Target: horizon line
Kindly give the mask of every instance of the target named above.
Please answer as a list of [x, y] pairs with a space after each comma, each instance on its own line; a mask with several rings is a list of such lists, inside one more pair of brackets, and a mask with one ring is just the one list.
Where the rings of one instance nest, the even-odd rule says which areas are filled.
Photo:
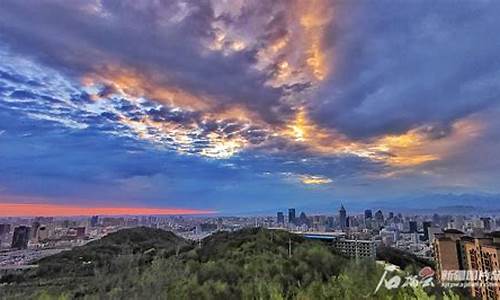
[[162, 208], [140, 207], [98, 207], [92, 207], [75, 205], [59, 204], [37, 203], [0, 203], [0, 217], [31, 217], [35, 216], [56, 217], [70, 217], [85, 216], [102, 215], [117, 216], [140, 215], [195, 215], [214, 214], [218, 211], [210, 210], [187, 208]]

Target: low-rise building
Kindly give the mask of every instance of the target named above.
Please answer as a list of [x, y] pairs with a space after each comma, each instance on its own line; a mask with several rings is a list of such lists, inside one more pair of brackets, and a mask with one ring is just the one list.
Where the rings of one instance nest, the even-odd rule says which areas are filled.
[[332, 245], [335, 250], [350, 257], [355, 258], [369, 258], [375, 260], [376, 256], [376, 245], [374, 241], [368, 240], [354, 240], [341, 238], [333, 240]]

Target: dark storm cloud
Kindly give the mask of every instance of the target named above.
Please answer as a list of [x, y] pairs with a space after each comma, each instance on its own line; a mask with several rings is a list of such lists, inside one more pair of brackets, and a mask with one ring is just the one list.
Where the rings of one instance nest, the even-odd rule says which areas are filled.
[[329, 83], [324, 85], [315, 102], [311, 105], [315, 119], [323, 125], [335, 128], [354, 138], [364, 138], [393, 133], [403, 133], [410, 129], [423, 125], [431, 125], [438, 129], [431, 132], [432, 136], [446, 135], [452, 123], [471, 114], [488, 108], [500, 102], [500, 86], [498, 82], [500, 75], [500, 36], [497, 31], [500, 26], [500, 3], [496, 1], [355, 1], [342, 4], [330, 30], [330, 43], [333, 48], [334, 62], [334, 71]]
[[203, 42], [212, 37], [211, 23], [214, 19], [212, 9], [207, 1], [192, 1], [185, 3], [170, 1], [145, 2], [141, 1], [102, 1], [98, 2], [76, 1], [3, 1], [0, 13], [0, 38], [17, 52], [26, 54], [76, 77], [92, 72], [100, 73], [106, 65], [114, 63], [152, 74], [157, 84], [164, 84], [185, 90], [195, 94], [209, 95], [216, 99], [216, 106], [238, 103], [260, 114], [262, 118], [269, 122], [278, 122], [283, 116], [275, 112], [285, 113], [291, 112], [280, 104], [280, 89], [263, 86], [267, 75], [259, 74], [249, 66], [253, 65], [255, 52], [251, 49], [228, 55], [209, 51], [203, 47]]

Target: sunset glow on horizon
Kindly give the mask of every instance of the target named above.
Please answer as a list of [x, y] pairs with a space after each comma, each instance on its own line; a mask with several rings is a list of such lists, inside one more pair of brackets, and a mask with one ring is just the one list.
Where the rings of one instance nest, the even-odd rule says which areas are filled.
[[178, 208], [156, 208], [134, 207], [90, 207], [66, 205], [54, 204], [24, 203], [0, 203], [0, 217], [6, 216], [13, 217], [54, 216], [52, 217], [73, 216], [114, 215], [116, 216], [121, 215], [199, 215], [212, 214], [216, 213], [215, 211]]

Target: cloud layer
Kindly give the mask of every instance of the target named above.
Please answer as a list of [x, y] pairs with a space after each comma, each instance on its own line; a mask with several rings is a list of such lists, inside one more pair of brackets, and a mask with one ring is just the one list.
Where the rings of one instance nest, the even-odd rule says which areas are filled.
[[[57, 201], [77, 195], [80, 184], [100, 186], [97, 190], [111, 199], [128, 198], [132, 201], [151, 201], [160, 194], [167, 194], [175, 206], [190, 201], [202, 208], [245, 207], [242, 201], [267, 195], [279, 202], [295, 193], [292, 202], [311, 194], [321, 202], [333, 197], [366, 198], [370, 193], [391, 194], [385, 186], [398, 181], [401, 194], [437, 185], [498, 192], [489, 178], [498, 173], [498, 159], [491, 156], [499, 147], [491, 139], [500, 127], [493, 115], [499, 111], [500, 41], [498, 34], [500, 6], [494, 0], [454, 3], [427, 1], [406, 3], [358, 1], [203, 1], [43, 1], [23, 2], [6, 0], [0, 11], [0, 106], [3, 118], [0, 122], [0, 140], [3, 144], [5, 190], [11, 194], [22, 193], [19, 177], [35, 183], [27, 194], [51, 197]], [[490, 163], [476, 168], [470, 154], [471, 145], [491, 159]], [[83, 201], [96, 201], [103, 196], [91, 192], [80, 195]], [[57, 180], [68, 181], [68, 190], [55, 191]], [[27, 157], [40, 159], [32, 165], [24, 163]], [[200, 170], [195, 174], [188, 174], [191, 168]], [[254, 186], [263, 187], [256, 196]], [[195, 191], [206, 191], [203, 196], [196, 195]]]

